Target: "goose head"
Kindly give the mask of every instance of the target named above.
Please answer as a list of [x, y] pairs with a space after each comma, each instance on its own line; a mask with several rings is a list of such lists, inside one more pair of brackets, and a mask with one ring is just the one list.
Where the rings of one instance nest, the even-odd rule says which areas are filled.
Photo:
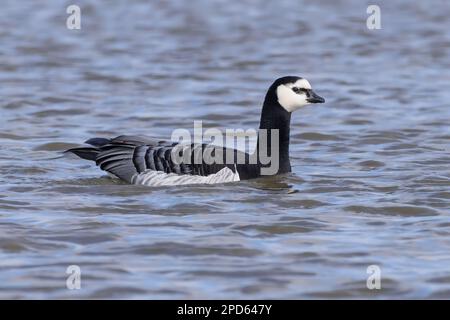
[[287, 76], [278, 79], [274, 82], [269, 90], [273, 92], [279, 105], [288, 112], [291, 113], [300, 108], [310, 104], [324, 103], [325, 99], [314, 92], [309, 81], [301, 77], [291, 76]]

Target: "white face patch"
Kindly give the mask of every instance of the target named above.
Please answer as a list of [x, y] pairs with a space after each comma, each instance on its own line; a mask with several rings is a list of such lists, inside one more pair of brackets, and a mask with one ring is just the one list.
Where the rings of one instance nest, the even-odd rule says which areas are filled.
[[310, 83], [305, 79], [300, 79], [293, 83], [283, 84], [278, 87], [276, 92], [277, 94], [278, 101], [283, 108], [287, 111], [292, 112], [306, 105], [311, 103], [307, 101], [307, 97], [306, 93], [297, 93], [292, 90], [292, 88], [296, 87], [300, 89], [311, 89]]
[[293, 87], [297, 87], [307, 89], [312, 89], [312, 88], [308, 80], [304, 79], [299, 79], [293, 84], [288, 84], [291, 88]]

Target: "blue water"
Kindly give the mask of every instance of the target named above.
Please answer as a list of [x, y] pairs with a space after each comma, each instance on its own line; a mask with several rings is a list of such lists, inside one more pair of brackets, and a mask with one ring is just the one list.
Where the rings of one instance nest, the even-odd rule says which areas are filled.
[[[380, 1], [382, 30], [367, 30], [366, 23], [368, 1], [219, 1], [116, 1], [77, 1], [82, 13], [81, 31], [66, 29], [68, 1], [2, 1], [0, 17], [0, 298], [129, 298], [287, 298], [450, 298], [450, 73], [450, 5], [445, 1]], [[153, 188], [127, 185], [107, 176], [92, 164], [73, 157], [58, 158], [61, 152], [94, 136], [112, 137], [122, 134], [142, 134], [168, 140], [174, 128], [193, 129], [193, 120], [203, 120], [204, 127], [256, 129], [265, 92], [273, 80], [282, 75], [305, 76], [327, 103], [302, 109], [293, 115], [291, 145], [292, 174], [224, 185]], [[81, 269], [81, 290], [66, 289], [67, 266], [78, 265]], [[381, 290], [370, 290], [366, 287], [367, 267], [374, 264], [381, 269]]]

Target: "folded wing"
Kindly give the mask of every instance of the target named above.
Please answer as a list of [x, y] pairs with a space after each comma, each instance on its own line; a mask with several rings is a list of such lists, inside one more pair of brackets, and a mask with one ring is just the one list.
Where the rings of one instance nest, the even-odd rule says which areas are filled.
[[[102, 169], [130, 183], [145, 184], [151, 180], [160, 179], [169, 179], [176, 180], [176, 176], [190, 175], [191, 181], [202, 183], [211, 183], [225, 179], [236, 179], [237, 171], [235, 164], [226, 164], [226, 152], [231, 152], [234, 159], [239, 152], [235, 150], [206, 144], [192, 144], [184, 145], [163, 141], [159, 141], [143, 136], [120, 136], [113, 139], [95, 138], [85, 141], [92, 147], [84, 147], [67, 150], [85, 159], [92, 160]], [[178, 180], [188, 184], [190, 180], [186, 177]], [[196, 177], [209, 177], [209, 179], [196, 179]], [[218, 157], [222, 161], [215, 161]], [[218, 177], [212, 177], [215, 173]]]

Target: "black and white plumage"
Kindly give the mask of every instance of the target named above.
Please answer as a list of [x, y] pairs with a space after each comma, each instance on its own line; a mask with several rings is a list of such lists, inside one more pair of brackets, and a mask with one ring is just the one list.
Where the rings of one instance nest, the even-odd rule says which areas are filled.
[[[258, 152], [261, 147], [259, 139], [254, 153], [250, 154], [237, 150], [206, 144], [192, 144], [188, 145], [155, 140], [144, 136], [129, 136], [123, 135], [113, 139], [93, 138], [85, 142], [90, 146], [66, 150], [84, 159], [94, 161], [103, 170], [129, 183], [153, 186], [191, 184], [209, 184], [238, 181], [254, 178], [261, 176], [261, 169], [268, 165], [262, 163]], [[278, 130], [279, 136], [279, 165], [274, 174], [286, 173], [291, 171], [289, 156], [289, 137], [291, 113], [301, 107], [313, 103], [323, 103], [324, 99], [313, 92], [308, 81], [300, 77], [287, 76], [276, 80], [270, 87], [266, 95], [262, 110], [260, 122], [260, 130], [267, 130], [267, 141], [271, 141], [270, 137], [273, 129]], [[174, 157], [179, 151], [181, 155], [186, 148], [190, 149], [189, 156], [182, 161], [175, 161]], [[274, 148], [268, 143], [266, 152], [270, 155]], [[232, 161], [225, 156], [229, 153], [233, 154]], [[238, 159], [245, 159], [244, 163]]]

